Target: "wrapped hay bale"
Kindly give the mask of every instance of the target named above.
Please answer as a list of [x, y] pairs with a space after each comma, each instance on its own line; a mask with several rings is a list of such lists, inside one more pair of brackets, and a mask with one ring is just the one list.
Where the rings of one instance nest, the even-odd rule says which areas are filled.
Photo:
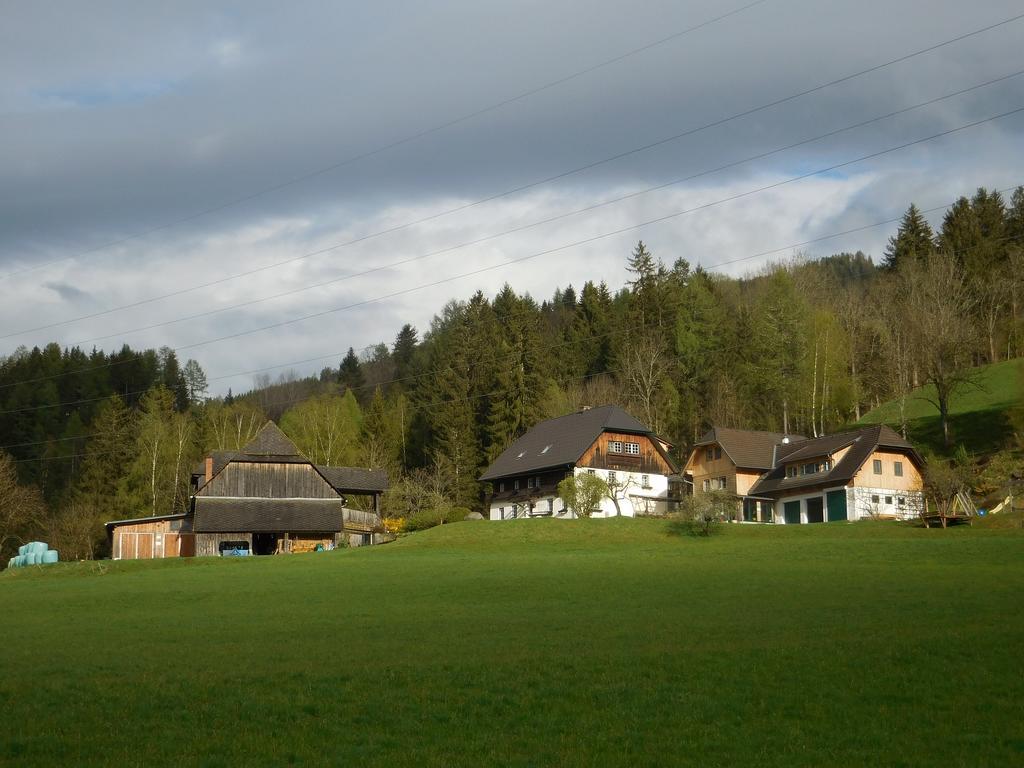
[[57, 563], [59, 559], [58, 551], [54, 550], [47, 550], [42, 556], [42, 564], [50, 564]]

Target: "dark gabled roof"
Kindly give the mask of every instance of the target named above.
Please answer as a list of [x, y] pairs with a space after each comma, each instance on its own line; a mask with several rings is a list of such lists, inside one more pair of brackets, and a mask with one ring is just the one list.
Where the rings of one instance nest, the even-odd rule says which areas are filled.
[[[695, 444], [695, 448], [717, 443], [722, 446], [723, 450], [738, 468], [768, 470], [773, 467], [776, 447], [781, 446], [788, 435], [782, 433], [714, 427]], [[789, 435], [790, 445], [807, 439], [801, 435]]]
[[[913, 445], [901, 437], [888, 426], [879, 425], [844, 433], [812, 439], [780, 448], [776, 466], [750, 487], [749, 496], [771, 494], [811, 486], [844, 484], [853, 478], [870, 455], [878, 448], [887, 448], [906, 453], [920, 466], [923, 462]], [[849, 450], [833, 467], [830, 471], [787, 478], [785, 474], [785, 465], [801, 460], [828, 456], [848, 446]]]
[[344, 508], [342, 499], [281, 499], [196, 496], [195, 501], [195, 516], [192, 529], [197, 532], [223, 533], [246, 532], [337, 532], [343, 529]]
[[251, 441], [243, 447], [242, 452], [251, 456], [298, 457], [300, 453], [295, 445], [281, 430], [274, 422], [268, 421]]
[[660, 441], [646, 426], [617, 406], [608, 405], [588, 409], [564, 416], [543, 421], [537, 424], [502, 453], [479, 478], [484, 481], [546, 469], [575, 464], [599, 436], [605, 431], [610, 431], [650, 436], [661, 451]]
[[356, 493], [371, 493], [382, 492], [388, 488], [387, 473], [383, 470], [379, 470], [345, 467], [330, 467], [317, 465], [316, 468], [332, 487], [341, 492]]
[[175, 513], [137, 518], [111, 521], [104, 523], [105, 527], [109, 528], [120, 525], [139, 524], [168, 520], [188, 518], [189, 512], [182, 513]]

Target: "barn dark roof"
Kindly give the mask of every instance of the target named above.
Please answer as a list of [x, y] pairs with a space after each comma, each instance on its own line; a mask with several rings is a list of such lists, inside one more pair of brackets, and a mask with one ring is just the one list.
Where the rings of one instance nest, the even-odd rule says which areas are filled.
[[[886, 448], [907, 454], [920, 466], [923, 462], [915, 448], [890, 428], [882, 424], [849, 432], [807, 440], [780, 448], [776, 466], [756, 482], [749, 491], [750, 496], [766, 495], [809, 486], [844, 484], [853, 478], [870, 455], [878, 448]], [[787, 478], [785, 474], [785, 465], [801, 460], [826, 457], [848, 446], [850, 450], [836, 463], [830, 471]]]
[[[268, 421], [251, 441], [240, 451], [214, 451], [209, 455], [212, 459], [212, 476], [217, 476], [230, 462], [312, 464], [305, 456], [301, 455], [293, 442], [272, 422]], [[388, 489], [387, 473], [382, 470], [314, 465], [332, 487], [341, 492], [358, 493], [378, 493]], [[199, 478], [205, 477], [205, 458], [195, 465], [193, 475]]]
[[195, 516], [192, 528], [197, 532], [333, 532], [342, 531], [344, 508], [342, 499], [280, 499], [196, 496], [195, 501]]
[[266, 456], [281, 457], [286, 456], [299, 457], [300, 453], [295, 445], [281, 430], [274, 422], [268, 421], [251, 441], [243, 447], [242, 453], [254, 456]]
[[[695, 444], [695, 448], [718, 443], [730, 459], [737, 467], [742, 468], [768, 470], [772, 468], [776, 449], [787, 436], [781, 433], [714, 427]], [[790, 445], [807, 439], [800, 435], [789, 435]]]
[[497, 458], [479, 478], [484, 481], [503, 477], [574, 464], [604, 431], [610, 431], [650, 436], [657, 444], [658, 439], [646, 426], [617, 406], [608, 405], [589, 409], [540, 422], [517, 440]]
[[388, 486], [387, 473], [383, 470], [377, 470], [347, 467], [330, 467], [317, 465], [316, 468], [335, 489], [342, 492], [357, 493], [383, 492]]

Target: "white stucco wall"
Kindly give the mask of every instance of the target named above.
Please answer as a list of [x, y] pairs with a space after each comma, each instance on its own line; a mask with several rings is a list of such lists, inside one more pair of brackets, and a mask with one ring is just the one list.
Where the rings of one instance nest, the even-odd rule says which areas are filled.
[[[664, 514], [667, 510], [668, 488], [668, 477], [664, 475], [648, 474], [648, 488], [642, 487], [642, 473], [632, 473], [615, 470], [617, 482], [627, 484], [626, 488], [619, 491], [619, 506], [621, 516], [632, 517], [645, 514]], [[561, 518], [571, 517], [562, 499], [554, 496], [541, 497], [535, 508], [546, 513], [549, 500], [553, 505], [552, 517]], [[512, 503], [506, 501], [492, 503], [489, 510], [489, 520], [513, 519]], [[592, 517], [616, 517], [615, 503], [610, 499], [603, 499], [599, 510]], [[608, 470], [595, 469], [594, 474], [608, 481]], [[527, 517], [526, 504], [519, 504], [519, 517]], [[580, 475], [590, 471], [585, 468], [576, 468], [573, 474]]]
[[[832, 488], [807, 494], [788, 496], [775, 502], [775, 524], [785, 524], [784, 510], [786, 502], [800, 501], [800, 524], [807, 524], [807, 506], [806, 502], [808, 498], [823, 498], [824, 518], [827, 522], [827, 492], [845, 489], [847, 506], [847, 520], [852, 521], [871, 518], [876, 515], [901, 519], [911, 519], [917, 516], [923, 508], [923, 495], [919, 492], [888, 489], [854, 487], [856, 488]], [[877, 503], [873, 501], [873, 497], [879, 498]], [[886, 503], [887, 498], [892, 501]]]

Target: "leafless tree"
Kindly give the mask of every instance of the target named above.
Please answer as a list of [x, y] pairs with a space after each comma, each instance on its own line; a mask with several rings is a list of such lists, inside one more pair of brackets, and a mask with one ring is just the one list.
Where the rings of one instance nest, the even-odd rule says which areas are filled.
[[977, 336], [972, 320], [976, 299], [962, 271], [953, 257], [937, 251], [924, 261], [906, 265], [901, 274], [906, 300], [906, 325], [910, 330], [924, 379], [935, 387], [935, 397], [929, 399], [939, 411], [945, 446], [949, 446], [952, 440], [949, 428], [950, 401], [957, 392], [976, 383], [976, 372], [971, 368], [972, 356]]
[[664, 342], [654, 334], [645, 334], [627, 341], [622, 352], [622, 364], [621, 375], [628, 391], [630, 399], [642, 413], [645, 423], [656, 433], [663, 432], [664, 422], [660, 412], [659, 399], [669, 368], [669, 361], [664, 349]]
[[0, 451], [0, 553], [4, 552], [8, 544], [21, 542], [33, 531], [42, 529], [46, 510], [41, 494], [38, 489], [32, 486], [25, 486], [18, 483], [15, 463], [9, 454]]

